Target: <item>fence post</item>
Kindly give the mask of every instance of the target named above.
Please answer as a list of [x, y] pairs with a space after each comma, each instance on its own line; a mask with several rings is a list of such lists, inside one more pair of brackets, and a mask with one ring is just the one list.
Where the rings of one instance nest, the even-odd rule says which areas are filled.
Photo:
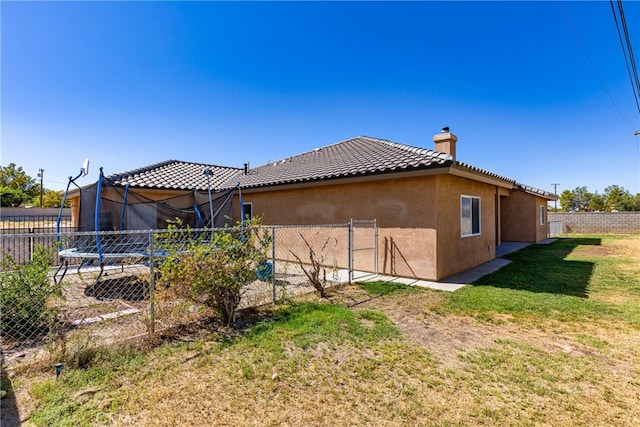
[[149, 323], [150, 321], [149, 330], [150, 334], [155, 334], [155, 275], [154, 238], [153, 231], [149, 231], [149, 267], [150, 271], [149, 286], [149, 299], [150, 303], [149, 312]]
[[353, 225], [354, 223], [353, 218], [351, 218], [348, 225], [348, 282], [350, 285], [352, 281], [353, 269]]
[[374, 233], [374, 272], [377, 276], [378, 272], [378, 234], [377, 219], [373, 219]]
[[31, 234], [30, 238], [29, 239], [29, 261], [33, 261], [34, 245], [34, 238], [33, 234], [35, 233], [35, 229], [33, 228], [29, 228], [29, 234]]
[[271, 272], [272, 278], [272, 300], [273, 304], [276, 304], [276, 261], [275, 256], [276, 234], [275, 232], [276, 228], [272, 225], [272, 245], [271, 249], [272, 255], [272, 268]]

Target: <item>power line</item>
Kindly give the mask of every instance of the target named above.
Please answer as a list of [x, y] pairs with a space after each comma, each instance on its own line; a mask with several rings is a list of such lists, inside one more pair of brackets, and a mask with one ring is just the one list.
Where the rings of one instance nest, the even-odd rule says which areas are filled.
[[564, 4], [561, 2], [560, 4], [564, 15], [569, 27], [573, 33], [575, 38], [582, 50], [591, 66], [594, 73], [600, 82], [602, 87], [606, 93], [618, 113], [623, 120], [629, 127], [631, 130], [636, 129], [630, 123], [620, 109], [614, 99], [607, 87], [605, 83], [603, 78], [599, 72], [588, 51], [581, 39], [569, 16]]
[[[613, 0], [610, 0], [610, 4], [616, 27], [623, 52], [628, 73], [632, 87], [632, 90], [637, 108], [640, 115], [640, 79], [639, 79], [632, 48], [622, 4], [622, 0], [617, 0], [618, 15], [616, 12], [614, 5]], [[623, 38], [620, 27], [624, 33], [624, 38]]]
[[635, 90], [636, 96], [636, 102], [640, 94], [640, 82], [633, 52], [625, 17], [622, 5], [622, 0], [618, 0], [618, 5], [622, 23], [623, 29], [625, 36], [626, 45], [628, 49], [630, 61], [632, 69], [632, 73], [635, 81], [635, 87], [632, 80], [632, 87], [633, 85]]

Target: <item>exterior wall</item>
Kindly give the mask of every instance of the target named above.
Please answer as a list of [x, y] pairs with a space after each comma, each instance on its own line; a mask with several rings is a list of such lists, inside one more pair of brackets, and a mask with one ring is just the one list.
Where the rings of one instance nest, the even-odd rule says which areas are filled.
[[[496, 232], [496, 194], [497, 190], [495, 186], [449, 175], [439, 175], [437, 179], [437, 203], [438, 207], [437, 244], [437, 251], [438, 255], [436, 281], [489, 261], [495, 258]], [[480, 197], [480, 235], [461, 237], [461, 199], [462, 195]]]
[[[432, 280], [438, 280], [491, 260], [495, 257], [496, 231], [496, 187], [468, 179], [446, 175], [429, 176], [340, 184], [291, 188], [282, 190], [248, 191], [243, 192], [243, 202], [252, 203], [254, 215], [261, 216], [263, 225], [346, 223], [351, 219], [377, 219], [379, 236], [378, 241], [378, 267], [381, 274]], [[462, 195], [475, 196], [481, 198], [481, 235], [461, 238], [460, 212]], [[240, 217], [238, 199], [233, 202], [235, 219]]]
[[[536, 242], [542, 241], [549, 237], [549, 220], [548, 203], [547, 199], [540, 197], [536, 197], [536, 204], [537, 208], [536, 213]], [[540, 210], [541, 205], [544, 209], [544, 224], [541, 224]]]
[[[378, 229], [378, 265], [380, 273], [408, 277], [433, 279], [437, 278], [436, 257], [436, 237], [437, 211], [435, 203], [436, 176], [419, 177], [316, 186], [300, 187], [285, 189], [270, 189], [262, 191], [243, 191], [243, 203], [252, 202], [254, 215], [261, 216], [263, 225], [347, 223], [351, 219], [377, 219]], [[235, 218], [239, 218], [239, 203], [236, 195], [233, 204]], [[356, 263], [358, 270], [362, 267]]]
[[536, 241], [536, 220], [539, 214], [537, 208], [536, 201], [536, 197], [521, 191], [513, 190], [509, 197], [501, 197], [501, 236], [503, 241], [532, 242]]
[[[501, 236], [503, 241], [530, 242], [537, 242], [547, 238], [549, 233], [547, 199], [518, 190], [512, 190], [509, 197], [501, 197]], [[540, 212], [540, 206], [545, 206], [545, 223], [541, 225]]]
[[640, 212], [579, 212], [577, 213], [549, 213], [549, 217], [550, 221], [562, 221], [562, 233], [616, 233], [627, 234], [640, 233]]

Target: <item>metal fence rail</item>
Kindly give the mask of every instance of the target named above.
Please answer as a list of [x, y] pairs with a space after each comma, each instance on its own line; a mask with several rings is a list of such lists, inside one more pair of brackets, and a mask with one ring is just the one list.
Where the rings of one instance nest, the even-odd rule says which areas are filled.
[[[6, 262], [0, 267], [0, 284], [2, 288], [0, 348], [7, 359], [18, 354], [46, 352], [55, 347], [78, 348], [90, 343], [103, 345], [176, 327], [214, 314], [211, 310], [193, 302], [173, 297], [166, 290], [172, 286], [161, 277], [159, 268], [169, 250], [179, 250], [196, 241], [203, 245], [210, 244], [215, 229], [198, 230], [165, 230], [4, 234], [0, 234], [0, 248]], [[315, 291], [308, 277], [317, 269], [317, 277], [329, 286], [350, 281], [354, 278], [354, 271], [377, 273], [377, 229], [375, 221], [352, 221], [348, 223], [295, 226], [263, 226], [249, 231], [257, 234], [256, 244], [264, 245], [264, 259], [256, 269], [256, 280], [243, 287], [239, 308], [269, 304], [300, 294]], [[33, 269], [27, 274], [14, 274], [22, 268]], [[42, 252], [49, 254], [49, 263], [43, 263]]]
[[[0, 235], [16, 235], [15, 238], [8, 237], [4, 238], [0, 241], [0, 264], [9, 254], [13, 260], [20, 264], [24, 264], [32, 260], [35, 248], [42, 246], [52, 250], [55, 248], [54, 239], [49, 233], [55, 233], [57, 228], [57, 223], [58, 217], [49, 215], [43, 216], [17, 215], [3, 216], [0, 219]], [[60, 219], [60, 232], [67, 233], [76, 231], [72, 224], [70, 215], [63, 215]], [[57, 258], [57, 254], [53, 254], [55, 258], [54, 263], [60, 262]], [[30, 235], [28, 236], [18, 237], [17, 235]]]

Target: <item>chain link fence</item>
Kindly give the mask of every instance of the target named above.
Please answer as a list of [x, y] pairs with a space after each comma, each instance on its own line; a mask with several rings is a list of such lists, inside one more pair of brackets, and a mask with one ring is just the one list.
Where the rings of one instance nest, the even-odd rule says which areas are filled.
[[[214, 229], [174, 230], [46, 233], [2, 234], [0, 240], [3, 256], [1, 278], [0, 347], [6, 360], [43, 357], [47, 354], [80, 354], [88, 347], [103, 345], [160, 334], [175, 327], [215, 316], [211, 308], [171, 293], [172, 284], [163, 279], [161, 268], [171, 252], [189, 251], [190, 244], [211, 245]], [[277, 302], [302, 294], [316, 291], [318, 284], [326, 288], [377, 273], [377, 229], [375, 221], [352, 221], [345, 224], [294, 226], [263, 226], [248, 231], [256, 234], [255, 244], [260, 246], [262, 257], [255, 267], [255, 280], [242, 287], [239, 309]], [[22, 247], [30, 248], [29, 257], [20, 255]]]

